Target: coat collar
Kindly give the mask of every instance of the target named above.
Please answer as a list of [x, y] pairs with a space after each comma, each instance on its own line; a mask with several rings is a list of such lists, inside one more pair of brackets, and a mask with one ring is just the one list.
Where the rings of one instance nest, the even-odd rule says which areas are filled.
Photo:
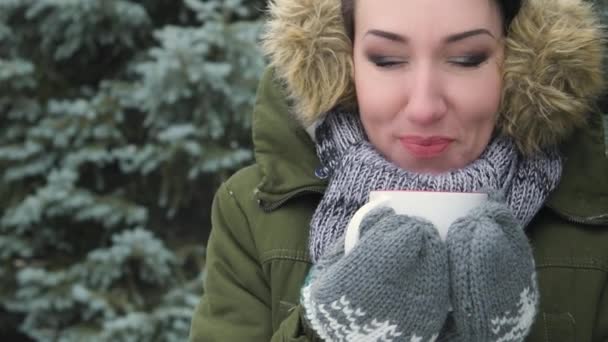
[[323, 193], [327, 183], [315, 176], [315, 169], [320, 165], [312, 139], [302, 127], [300, 123], [290, 112], [286, 99], [286, 95], [276, 79], [272, 69], [267, 69], [263, 76], [258, 89], [253, 117], [253, 137], [255, 158], [262, 172], [262, 182], [257, 186], [256, 195], [258, 200], [269, 205], [280, 202], [297, 193], [308, 191]]

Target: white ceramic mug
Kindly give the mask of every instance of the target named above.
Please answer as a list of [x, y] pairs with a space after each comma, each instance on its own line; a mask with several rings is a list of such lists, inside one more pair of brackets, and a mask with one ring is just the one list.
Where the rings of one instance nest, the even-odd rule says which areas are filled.
[[381, 206], [388, 206], [394, 209], [397, 214], [421, 217], [426, 219], [433, 223], [437, 229], [442, 240], [446, 238], [449, 226], [457, 219], [463, 216], [472, 209], [478, 206], [487, 200], [487, 194], [483, 193], [434, 192], [422, 191], [371, 191], [369, 198], [369, 202], [360, 208], [354, 215], [347, 227], [345, 234], [345, 254], [351, 251], [359, 239], [360, 224], [364, 216], [372, 210]]

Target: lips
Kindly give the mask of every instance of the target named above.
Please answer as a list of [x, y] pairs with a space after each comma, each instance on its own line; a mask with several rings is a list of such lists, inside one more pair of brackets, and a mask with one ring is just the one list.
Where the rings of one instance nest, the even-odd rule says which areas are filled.
[[454, 140], [446, 137], [436, 136], [430, 137], [408, 136], [400, 138], [400, 140], [405, 149], [415, 157], [423, 159], [433, 158], [442, 154], [450, 145]]

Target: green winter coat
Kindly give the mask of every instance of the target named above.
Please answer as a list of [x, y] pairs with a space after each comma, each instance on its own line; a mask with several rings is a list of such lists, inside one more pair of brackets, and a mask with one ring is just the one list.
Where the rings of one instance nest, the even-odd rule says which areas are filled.
[[[205, 289], [192, 321], [190, 341], [315, 341], [313, 334], [302, 322], [302, 310], [299, 304], [300, 289], [311, 265], [308, 253], [309, 222], [327, 184], [313, 173], [319, 165], [313, 142], [305, 129], [323, 113], [337, 104], [352, 105], [352, 85], [348, 46], [341, 31], [339, 0], [274, 0], [264, 46], [271, 63], [259, 86], [253, 120], [253, 135], [256, 163], [236, 173], [218, 189], [212, 211], [212, 230], [207, 251]], [[601, 116], [589, 114], [588, 101], [599, 89], [601, 50], [597, 36], [598, 28], [583, 0], [527, 0], [528, 8], [520, 12], [509, 35], [502, 112], [510, 114], [511, 127], [499, 122], [499, 130], [514, 137], [523, 152], [538, 146], [557, 144], [565, 158], [562, 180], [544, 207], [526, 228], [534, 253], [540, 290], [540, 309], [527, 341], [608, 341], [608, 160], [605, 156]], [[576, 63], [555, 63], [565, 58]], [[550, 72], [548, 79], [540, 71]]]
[[[191, 341], [313, 341], [312, 335], [301, 323], [301, 309], [299, 305], [299, 291], [310, 266], [307, 243], [310, 219], [326, 184], [314, 176], [314, 170], [319, 164], [311, 139], [295, 120], [283, 114], [287, 112], [284, 96], [273, 82], [269, 70], [261, 81], [254, 116], [253, 138], [257, 164], [239, 171], [219, 188], [213, 207], [212, 230], [207, 252], [205, 293], [192, 321]], [[562, 181], [546, 205], [526, 229], [534, 251], [541, 294], [540, 311], [527, 341], [603, 341], [608, 341], [608, 160], [605, 156], [601, 120], [594, 120], [588, 129], [576, 133], [562, 148], [566, 161]]]

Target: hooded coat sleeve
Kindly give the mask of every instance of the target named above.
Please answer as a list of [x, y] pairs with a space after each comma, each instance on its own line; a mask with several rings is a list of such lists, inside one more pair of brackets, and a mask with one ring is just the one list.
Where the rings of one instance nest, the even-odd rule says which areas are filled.
[[196, 342], [261, 341], [314, 341], [309, 330], [302, 326], [302, 310], [298, 304], [274, 332], [272, 326], [271, 293], [269, 285], [259, 261], [247, 219], [232, 192], [225, 183], [217, 192], [212, 209], [212, 230], [208, 244], [204, 285], [204, 294], [196, 309], [192, 321], [189, 341]]

